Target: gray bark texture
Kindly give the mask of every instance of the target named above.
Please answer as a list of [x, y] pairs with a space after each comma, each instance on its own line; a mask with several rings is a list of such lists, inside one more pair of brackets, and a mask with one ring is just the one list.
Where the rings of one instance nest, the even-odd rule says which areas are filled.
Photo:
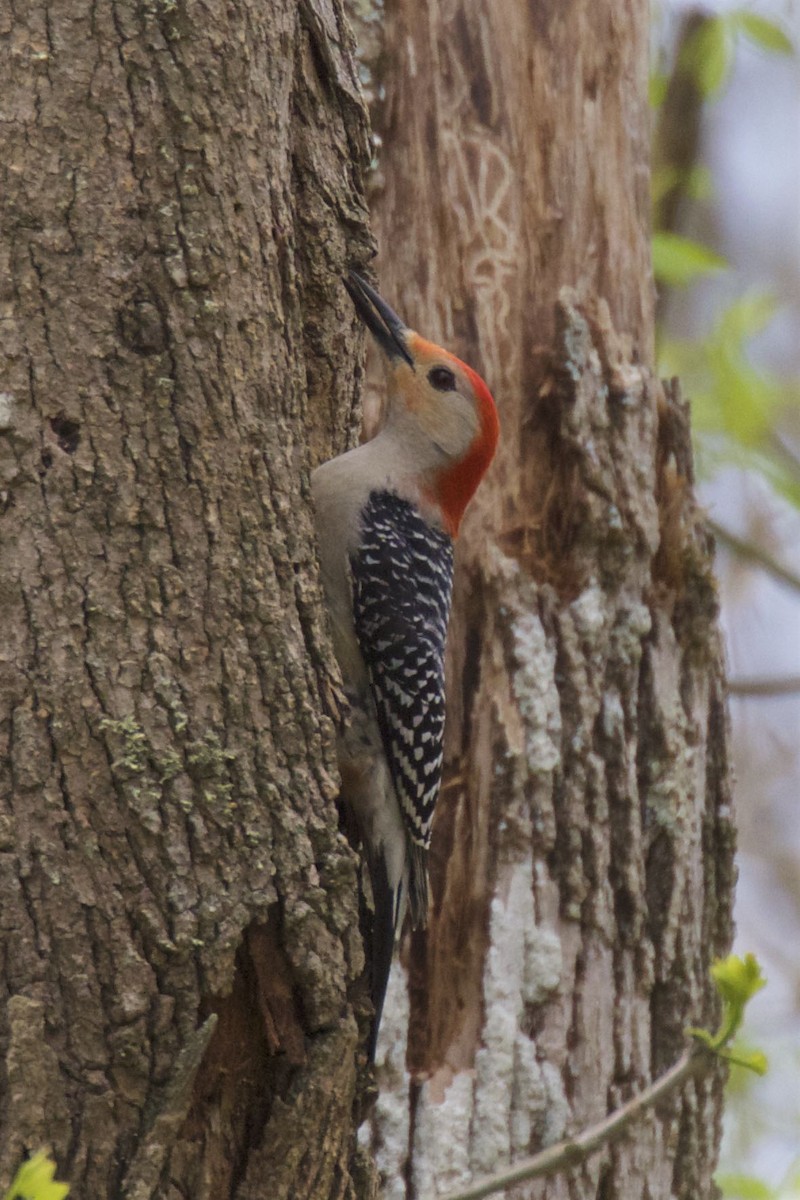
[[352, 38], [338, 3], [152, 0], [30, 0], [0, 13], [2, 66], [0, 300], [0, 505], [2, 646], [0, 650], [0, 1193], [25, 1153], [49, 1145], [76, 1198], [362, 1197], [353, 1124], [358, 1029], [349, 992], [363, 968], [354, 855], [338, 829], [331, 710], [335, 692], [318, 585], [308, 491], [308, 469], [355, 437], [356, 322], [340, 281], [346, 264], [369, 256], [363, 176], [368, 159], [367, 120], [355, 73]]
[[[412, 326], [453, 349], [484, 374], [499, 402], [502, 431], [499, 455], [468, 516], [460, 540], [449, 658], [448, 766], [432, 846], [434, 912], [429, 930], [409, 941], [387, 1005], [372, 1139], [389, 1197], [416, 1200], [435, 1196], [599, 1120], [671, 1066], [685, 1046], [685, 1026], [716, 1021], [709, 962], [729, 947], [734, 873], [724, 682], [709, 536], [694, 500], [688, 411], [674, 384], [662, 386], [654, 374], [653, 290], [649, 244], [648, 10], [643, 0], [581, 0], [573, 4], [447, 0], [391, 0], [382, 41], [371, 46], [373, 114], [382, 149], [371, 201], [381, 247], [380, 286]], [[688, 1086], [629, 1137], [571, 1173], [515, 1188], [514, 1197], [626, 1200], [712, 1197], [723, 1078], [721, 1071]]]

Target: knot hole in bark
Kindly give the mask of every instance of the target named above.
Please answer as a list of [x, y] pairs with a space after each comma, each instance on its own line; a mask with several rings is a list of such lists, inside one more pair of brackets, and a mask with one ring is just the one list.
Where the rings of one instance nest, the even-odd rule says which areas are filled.
[[[57, 439], [59, 447], [68, 454], [74, 454], [80, 442], [80, 424], [76, 421], [68, 419], [62, 411], [50, 420], [50, 426]], [[43, 453], [42, 457], [43, 463], [45, 458]], [[51, 465], [48, 461], [45, 466]]]

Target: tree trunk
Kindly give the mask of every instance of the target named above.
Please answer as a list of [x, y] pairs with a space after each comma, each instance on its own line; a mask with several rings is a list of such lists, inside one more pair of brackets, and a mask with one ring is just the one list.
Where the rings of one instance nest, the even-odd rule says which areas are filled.
[[75, 1196], [147, 1198], [365, 1197], [371, 1186], [355, 1146], [353, 1112], [358, 1093], [353, 982], [363, 973], [354, 854], [338, 831], [331, 719], [332, 666], [320, 603], [307, 483], [310, 465], [344, 449], [355, 435], [356, 322], [340, 281], [345, 266], [370, 255], [362, 181], [368, 158], [367, 124], [339, 0], [221, 2], [32, 0], [0, 17], [3, 83], [0, 436], [3, 649], [0, 653], [0, 890], [3, 1002], [0, 1008], [0, 1193], [24, 1153], [49, 1144]]
[[[373, 204], [380, 238], [380, 286], [411, 325], [458, 352], [485, 375], [500, 404], [502, 448], [460, 538], [449, 664], [448, 772], [433, 834], [434, 917], [406, 948], [408, 988], [396, 973], [384, 1021], [379, 1101], [372, 1138], [390, 1197], [427, 1199], [598, 1120], [671, 1065], [685, 1045], [684, 1028], [716, 1018], [708, 966], [730, 944], [733, 854], [723, 677], [709, 539], [694, 500], [687, 410], [674, 386], [660, 387], [653, 366], [653, 292], [649, 250], [648, 13], [643, 0], [584, 0], [574, 4], [391, 0], [381, 50], [371, 63], [381, 150]], [[570, 1175], [516, 1189], [515, 1196], [624, 1198], [712, 1197], [723, 1078], [719, 1072], [687, 1088], [633, 1134]]]
[[[370, 254], [363, 195], [368, 131], [338, 0], [185, 6], [182, 0], [30, 0], [3, 19], [0, 451], [0, 585], [5, 636], [0, 661], [0, 901], [4, 1000], [0, 1010], [0, 1190], [25, 1152], [50, 1144], [76, 1196], [207, 1200], [370, 1198], [376, 1180], [354, 1137], [365, 1094], [358, 1048], [367, 1034], [355, 856], [338, 831], [333, 741], [337, 691], [319, 597], [307, 488], [308, 468], [354, 440], [358, 345], [340, 273]], [[504, 449], [465, 528], [451, 641], [449, 771], [436, 830], [433, 927], [410, 946], [410, 1017], [399, 972], [386, 1018], [388, 1056], [373, 1125], [388, 1196], [424, 1197], [583, 1125], [634, 1093], [678, 1055], [686, 1023], [712, 1020], [706, 966], [729, 939], [731, 846], [721, 674], [706, 537], [693, 505], [686, 414], [673, 388], [663, 393], [652, 375], [652, 309], [647, 242], [646, 15], [642, 4], [395, 3], [385, 29], [383, 192], [376, 204], [384, 248], [382, 286], [403, 314], [483, 368], [502, 406]], [[709, 1195], [721, 1081], [693, 1085], [629, 1141], [534, 1194], [616, 1197]]]

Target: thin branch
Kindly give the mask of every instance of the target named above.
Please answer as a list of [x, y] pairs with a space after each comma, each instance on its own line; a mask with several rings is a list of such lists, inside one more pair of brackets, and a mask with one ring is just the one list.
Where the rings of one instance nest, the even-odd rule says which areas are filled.
[[698, 1048], [692, 1048], [684, 1053], [674, 1066], [638, 1095], [600, 1122], [588, 1128], [574, 1138], [557, 1143], [501, 1172], [477, 1181], [466, 1188], [447, 1194], [442, 1200], [479, 1200], [522, 1181], [548, 1176], [578, 1165], [612, 1140], [624, 1133], [641, 1115], [694, 1076], [701, 1064], [706, 1067], [714, 1061], [714, 1056]]
[[800, 593], [800, 575], [783, 566], [766, 550], [754, 543], [738, 537], [710, 519], [709, 524], [712, 531], [719, 541], [738, 556], [760, 566], [776, 579]]
[[800, 456], [791, 439], [784, 433], [781, 430], [773, 429], [770, 435], [770, 440], [773, 446], [780, 456], [784, 458], [795, 475], [800, 476]]
[[785, 677], [744, 677], [728, 681], [727, 687], [730, 695], [741, 697], [778, 697], [794, 695], [800, 693], [800, 676], [789, 676]]

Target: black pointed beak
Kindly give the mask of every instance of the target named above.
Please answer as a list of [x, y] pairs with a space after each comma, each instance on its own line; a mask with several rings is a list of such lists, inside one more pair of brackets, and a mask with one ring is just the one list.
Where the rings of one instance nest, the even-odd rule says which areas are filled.
[[344, 280], [345, 286], [354, 304], [357, 314], [369, 330], [384, 352], [390, 359], [399, 357], [413, 368], [414, 362], [406, 343], [407, 327], [369, 283], [354, 271], [350, 270]]

